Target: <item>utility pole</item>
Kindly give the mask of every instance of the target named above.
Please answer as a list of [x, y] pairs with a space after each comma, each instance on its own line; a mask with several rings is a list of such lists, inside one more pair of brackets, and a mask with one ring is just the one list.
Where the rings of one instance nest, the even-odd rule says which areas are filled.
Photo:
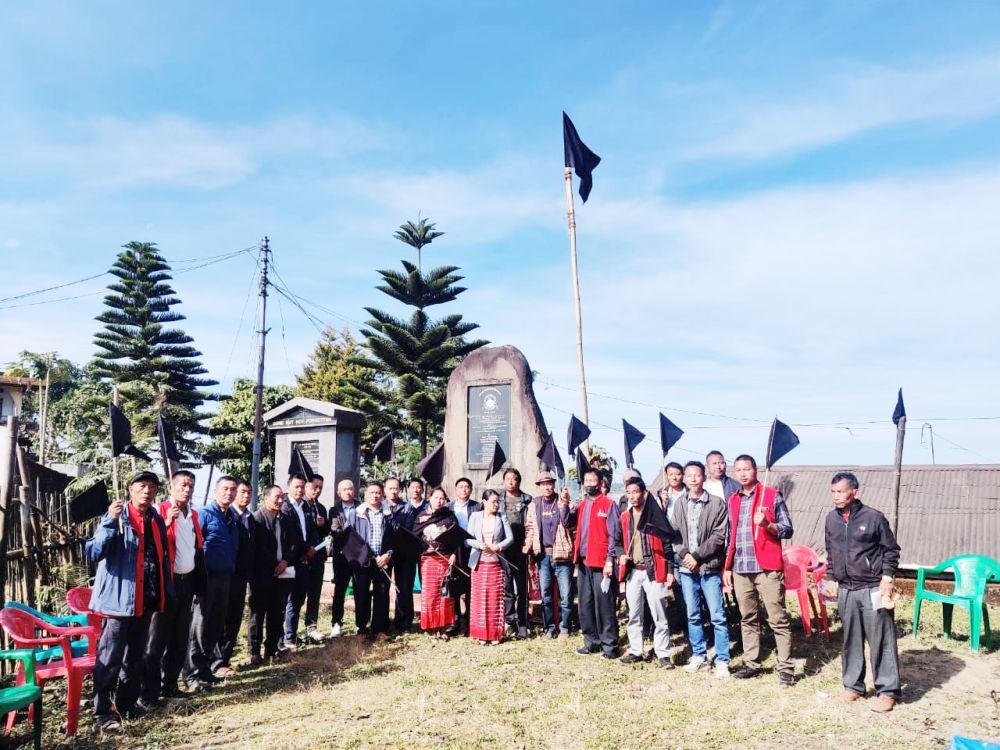
[[270, 257], [269, 240], [265, 235], [260, 247], [259, 260], [260, 272], [259, 295], [260, 299], [258, 327], [257, 377], [255, 395], [254, 433], [251, 476], [251, 509], [256, 510], [258, 504], [262, 447], [262, 429], [264, 374], [266, 326], [266, 308], [268, 277], [268, 266]]
[[897, 421], [897, 431], [894, 464], [893, 485], [893, 505], [892, 528], [893, 533], [898, 536], [898, 527], [901, 481], [901, 470], [905, 435], [906, 417], [904, 413]]

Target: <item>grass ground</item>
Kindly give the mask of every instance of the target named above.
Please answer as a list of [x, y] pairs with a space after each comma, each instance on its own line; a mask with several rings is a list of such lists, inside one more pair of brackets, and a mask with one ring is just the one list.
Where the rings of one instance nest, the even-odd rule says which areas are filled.
[[[919, 641], [911, 637], [912, 608], [903, 600], [897, 616], [904, 699], [890, 715], [875, 715], [863, 703], [840, 703], [839, 625], [834, 625], [830, 642], [795, 631], [796, 687], [780, 690], [773, 674], [745, 682], [642, 665], [635, 667], [572, 653], [583, 642], [578, 635], [565, 642], [539, 638], [486, 647], [462, 638], [440, 643], [418, 633], [375, 645], [353, 636], [301, 650], [279, 665], [238, 672], [210, 695], [170, 703], [149, 718], [126, 723], [123, 735], [96, 740], [85, 721], [78, 736], [66, 742], [58, 731], [60, 695], [46, 696], [46, 747], [122, 749], [153, 748], [407, 748], [785, 748], [944, 748], [955, 733], [982, 739], [1000, 738], [1000, 709], [989, 693], [1000, 690], [1000, 650], [971, 653], [967, 638], [967, 620], [957, 613], [955, 640], [941, 638], [940, 607], [924, 607]], [[1000, 622], [1000, 610], [992, 610], [992, 622]], [[16, 731], [24, 734], [28, 725], [19, 722]]]

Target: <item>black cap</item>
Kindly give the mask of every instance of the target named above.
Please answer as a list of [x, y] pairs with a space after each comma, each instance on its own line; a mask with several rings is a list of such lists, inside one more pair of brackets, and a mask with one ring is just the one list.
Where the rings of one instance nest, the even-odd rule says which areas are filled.
[[134, 474], [130, 479], [128, 485], [130, 487], [137, 482], [150, 481], [160, 487], [160, 478], [152, 471], [144, 470], [146, 471], [140, 471]]

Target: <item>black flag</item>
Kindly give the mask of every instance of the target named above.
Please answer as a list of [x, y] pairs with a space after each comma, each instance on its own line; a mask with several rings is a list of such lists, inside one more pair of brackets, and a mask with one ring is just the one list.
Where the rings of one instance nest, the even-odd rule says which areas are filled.
[[560, 480], [565, 479], [565, 469], [560, 456], [555, 446], [554, 439], [550, 431], [537, 456], [547, 471], [555, 472]]
[[353, 526], [348, 526], [342, 533], [341, 542], [342, 546], [341, 551], [347, 561], [358, 567], [363, 568], [367, 566], [371, 552], [366, 541], [356, 530]]
[[574, 169], [580, 181], [579, 193], [584, 204], [588, 198], [592, 188], [592, 172], [602, 160], [582, 142], [573, 123], [567, 114], [563, 111], [564, 147], [565, 167]]
[[797, 446], [799, 445], [799, 439], [789, 426], [775, 418], [770, 431], [766, 460], [766, 468], [770, 469], [774, 464]]
[[301, 474], [307, 482], [311, 481], [314, 475], [314, 472], [304, 455], [299, 445], [293, 445], [290, 463], [288, 470], [288, 475]]
[[174, 440], [173, 431], [169, 424], [165, 421], [161, 412], [157, 416], [157, 429], [159, 441], [161, 457], [163, 461], [165, 471], [168, 476], [172, 476], [176, 466], [180, 463], [180, 455], [176, 447]]
[[899, 420], [906, 417], [905, 407], [903, 400], [902, 390], [900, 387], [898, 394], [897, 404], [896, 405], [892, 417], [893, 423], [898, 426]]
[[583, 483], [583, 477], [586, 472], [590, 470], [590, 467], [586, 458], [581, 450], [577, 449], [575, 453], [575, 458], [577, 474], [577, 480], [581, 487]]
[[372, 450], [373, 458], [383, 463], [389, 463], [395, 459], [393, 436], [391, 432], [382, 436], [376, 443]]
[[102, 480], [96, 483], [70, 501], [70, 513], [73, 523], [82, 523], [92, 518], [100, 516], [106, 511], [110, 504], [110, 500], [106, 483]]
[[445, 471], [445, 460], [444, 443], [441, 443], [435, 448], [417, 464], [416, 468], [418, 475], [423, 477], [432, 488], [439, 487], [442, 483]]
[[572, 455], [580, 445], [588, 439], [591, 433], [589, 427], [572, 414], [568, 430], [568, 453]]
[[673, 543], [678, 536], [677, 532], [669, 522], [660, 504], [650, 495], [646, 500], [635, 528], [641, 533], [647, 533], [658, 537], [667, 543]]
[[684, 433], [682, 430], [661, 413], [659, 415], [661, 449], [664, 457], [665, 457], [670, 449], [676, 444]]
[[112, 403], [109, 407], [110, 428], [113, 457], [124, 454], [150, 461], [150, 457], [132, 444], [131, 424], [120, 408]]
[[630, 469], [634, 467], [633, 451], [647, 436], [643, 433], [623, 419], [622, 421], [624, 433], [624, 442], [626, 465]]
[[502, 469], [507, 460], [507, 458], [498, 440], [496, 440], [491, 464], [486, 477], [486, 482]]

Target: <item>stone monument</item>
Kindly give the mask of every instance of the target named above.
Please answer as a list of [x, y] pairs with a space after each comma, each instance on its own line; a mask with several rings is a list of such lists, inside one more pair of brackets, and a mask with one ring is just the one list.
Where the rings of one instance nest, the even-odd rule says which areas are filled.
[[484, 487], [502, 488], [502, 474], [498, 473], [487, 482], [486, 475], [493, 454], [495, 442], [499, 441], [510, 466], [518, 468], [522, 475], [522, 487], [525, 492], [534, 494], [534, 479], [542, 464], [537, 457], [547, 433], [544, 420], [533, 393], [532, 374], [524, 355], [514, 346], [483, 347], [470, 353], [452, 373], [448, 382], [444, 433], [445, 453], [445, 490], [452, 496], [455, 481], [462, 476], [470, 477], [474, 486], [474, 499], [478, 500]]
[[334, 403], [301, 397], [296, 397], [265, 413], [262, 418], [275, 438], [274, 479], [277, 484], [285, 485], [293, 448], [297, 446], [302, 452], [313, 471], [324, 476], [328, 489], [324, 489], [324, 502], [330, 502], [337, 483], [343, 479], [350, 479], [357, 485], [360, 478], [360, 433], [365, 424], [365, 416], [360, 412]]

